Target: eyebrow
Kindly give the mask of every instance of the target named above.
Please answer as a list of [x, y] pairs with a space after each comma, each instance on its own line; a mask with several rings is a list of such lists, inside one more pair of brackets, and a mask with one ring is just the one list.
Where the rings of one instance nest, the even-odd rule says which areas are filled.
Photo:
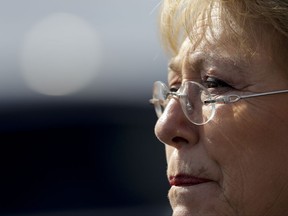
[[218, 57], [214, 58], [216, 61], [216, 65], [219, 65], [225, 67], [227, 71], [228, 70], [231, 71], [231, 70], [241, 74], [242, 73], [247, 70], [248, 65], [247, 61], [244, 60], [239, 58], [229, 58], [221, 56], [216, 56]]
[[187, 55], [181, 56], [177, 56], [170, 59], [168, 66], [168, 76], [169, 78], [169, 74], [173, 74], [179, 77], [180, 79], [182, 76], [183, 62], [185, 58], [188, 60], [188, 64], [185, 66], [188, 71], [198, 71], [201, 75], [201, 72], [206, 71], [206, 66], [204, 65], [208, 65], [208, 68], [212, 66], [216, 66], [216, 68], [225, 68], [226, 71], [230, 71], [235, 72], [240, 75], [240, 74], [244, 75], [243, 71], [246, 71], [249, 64], [248, 62], [243, 59], [235, 57], [234, 55], [234, 58], [230, 56], [231, 57], [226, 57], [221, 55], [208, 53], [202, 52], [196, 52], [192, 53], [188, 53]]
[[231, 70], [239, 72], [243, 72], [248, 67], [249, 63], [244, 59], [242, 59], [236, 56], [232, 56], [226, 57], [220, 54], [202, 53], [192, 53], [188, 56], [189, 66], [190, 67], [194, 68], [197, 72], [197, 70], [201, 71], [201, 70], [205, 69], [205, 65], [218, 67], [218, 66], [226, 68], [226, 69], [231, 71]]

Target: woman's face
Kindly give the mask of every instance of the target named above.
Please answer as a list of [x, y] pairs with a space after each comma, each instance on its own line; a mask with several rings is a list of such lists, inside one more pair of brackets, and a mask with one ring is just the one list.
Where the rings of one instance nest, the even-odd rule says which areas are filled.
[[[169, 193], [169, 199], [175, 216], [207, 215], [212, 216], [228, 216], [239, 215], [243, 216], [282, 215], [287, 214], [288, 188], [288, 93], [247, 99], [231, 104], [221, 104], [216, 106], [216, 115], [210, 122], [201, 126], [194, 125], [185, 116], [177, 98], [172, 98], [156, 124], [155, 133], [159, 140], [165, 144], [168, 168], [167, 175], [171, 185]], [[253, 55], [245, 55], [237, 49], [237, 44], [230, 43], [223, 35], [219, 35], [218, 40], [210, 38], [209, 42], [204, 40], [195, 50], [188, 39], [184, 42], [178, 55], [171, 62], [168, 75], [168, 84], [171, 89], [177, 89], [184, 81], [191, 80], [199, 82], [208, 87], [211, 92], [217, 94], [246, 94], [288, 89], [287, 71], [278, 70], [272, 58], [260, 43]], [[219, 43], [225, 44], [225, 48], [219, 47]]]

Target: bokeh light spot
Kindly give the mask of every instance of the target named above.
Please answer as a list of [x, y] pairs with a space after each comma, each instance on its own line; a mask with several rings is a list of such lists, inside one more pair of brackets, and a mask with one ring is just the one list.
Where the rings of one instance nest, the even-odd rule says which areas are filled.
[[66, 95], [77, 91], [85, 87], [90, 81], [94, 79], [98, 72], [101, 61], [101, 52], [99, 38], [95, 29], [82, 18], [72, 14], [64, 13], [57, 13], [49, 16], [38, 22], [26, 35], [21, 54], [21, 69], [25, 81], [30, 88], [40, 93], [47, 95]]

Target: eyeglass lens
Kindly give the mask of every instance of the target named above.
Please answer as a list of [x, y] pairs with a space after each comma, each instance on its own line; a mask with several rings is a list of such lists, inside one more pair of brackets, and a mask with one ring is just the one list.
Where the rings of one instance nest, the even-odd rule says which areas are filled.
[[[198, 83], [190, 81], [186, 81], [180, 88], [176, 94], [179, 99], [182, 109], [186, 117], [193, 123], [197, 125], [201, 125], [205, 124], [213, 118], [215, 111], [215, 103], [205, 104], [204, 101], [208, 99], [212, 99], [212, 97], [205, 87]], [[154, 104], [156, 113], [159, 118], [164, 111], [170, 99], [171, 94], [167, 86], [163, 83], [158, 81], [154, 83], [153, 98], [155, 99]]]

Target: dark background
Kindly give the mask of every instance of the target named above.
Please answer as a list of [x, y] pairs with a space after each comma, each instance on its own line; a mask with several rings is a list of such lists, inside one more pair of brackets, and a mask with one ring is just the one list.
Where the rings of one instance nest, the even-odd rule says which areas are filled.
[[153, 81], [166, 79], [167, 61], [160, 44], [157, 20], [160, 0], [31, 0], [0, 0], [0, 215], [27, 216], [43, 216], [138, 215], [172, 215], [167, 197], [168, 185], [166, 178], [166, 167], [164, 147], [154, 136], [154, 127], [156, 116], [152, 106], [148, 102], [152, 94]]
[[168, 202], [166, 197], [168, 186], [165, 175], [165, 162], [164, 147], [154, 138], [153, 127], [156, 120], [153, 108], [149, 106], [126, 105], [116, 104], [112, 105], [78, 104], [61, 105], [61, 104], [35, 106], [17, 106], [1, 110], [0, 116], [0, 156], [1, 160], [0, 167], [1, 172], [0, 189], [0, 215], [31, 213], [52, 212], [82, 211], [81, 215], [88, 209], [92, 211], [91, 215], [96, 215], [97, 210], [102, 209], [103, 212], [109, 212], [113, 215], [120, 215], [119, 210], [136, 215], [138, 211], [142, 212], [145, 208], [148, 215], [165, 215], [169, 211]]

